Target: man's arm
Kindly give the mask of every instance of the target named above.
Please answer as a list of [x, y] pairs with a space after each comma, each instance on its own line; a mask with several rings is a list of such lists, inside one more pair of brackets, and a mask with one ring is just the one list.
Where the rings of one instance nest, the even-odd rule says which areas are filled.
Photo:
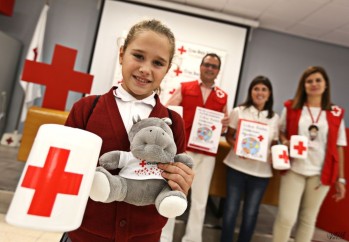
[[172, 95], [169, 99], [165, 105], [166, 107], [171, 105], [173, 106], [177, 106], [181, 104], [182, 102], [182, 97], [181, 86], [179, 86]]
[[221, 119], [222, 125], [222, 132], [221, 132], [222, 134], [226, 132], [229, 124], [229, 116], [227, 108], [227, 104], [226, 104], [223, 109], [222, 111], [224, 114], [224, 116], [222, 120]]

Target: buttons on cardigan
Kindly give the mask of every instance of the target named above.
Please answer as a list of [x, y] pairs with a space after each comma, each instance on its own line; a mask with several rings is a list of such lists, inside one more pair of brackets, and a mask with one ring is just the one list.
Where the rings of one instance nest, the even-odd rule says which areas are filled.
[[121, 227], [125, 227], [127, 223], [127, 221], [123, 219], [123, 220], [120, 221], [119, 226]]

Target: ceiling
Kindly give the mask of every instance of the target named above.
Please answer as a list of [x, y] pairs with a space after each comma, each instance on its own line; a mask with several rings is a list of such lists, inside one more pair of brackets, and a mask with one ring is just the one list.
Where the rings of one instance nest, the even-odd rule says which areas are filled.
[[258, 27], [294, 35], [338, 45], [349, 47], [349, 0], [162, 0], [159, 2], [170, 2], [174, 4], [185, 5], [188, 7], [194, 7], [212, 11], [217, 14], [222, 14], [255, 21], [258, 23]]

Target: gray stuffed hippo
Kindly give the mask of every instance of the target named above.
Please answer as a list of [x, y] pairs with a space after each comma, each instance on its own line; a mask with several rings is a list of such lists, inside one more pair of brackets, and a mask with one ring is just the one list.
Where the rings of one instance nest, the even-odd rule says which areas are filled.
[[[191, 157], [184, 153], [176, 155], [177, 149], [173, 136], [172, 129], [168, 126], [173, 122], [168, 118], [146, 118], [146, 119], [135, 121], [128, 135], [130, 142], [130, 152], [120, 151], [114, 151], [108, 152], [102, 155], [99, 160], [100, 167], [97, 167], [89, 198], [93, 200], [107, 203], [115, 201], [123, 201], [134, 205], [141, 206], [155, 204], [158, 211], [162, 216], [170, 218], [183, 214], [187, 207], [187, 200], [185, 194], [179, 191], [172, 191], [166, 180], [161, 175], [162, 170], [156, 167], [158, 163], [182, 162], [191, 168], [193, 163]], [[119, 175], [112, 175], [106, 170], [111, 170], [121, 168]]]

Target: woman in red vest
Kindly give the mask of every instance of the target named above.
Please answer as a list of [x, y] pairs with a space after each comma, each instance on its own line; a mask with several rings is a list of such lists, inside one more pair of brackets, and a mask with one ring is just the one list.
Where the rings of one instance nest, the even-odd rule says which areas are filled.
[[301, 159], [293, 158], [291, 168], [281, 179], [279, 198], [279, 207], [277, 217], [274, 225], [273, 238], [273, 242], [284, 242], [288, 241], [293, 226], [297, 221], [297, 227], [295, 237], [295, 242], [310, 242], [312, 238], [318, 213], [322, 203], [326, 196], [331, 185], [335, 185], [337, 192], [333, 197], [338, 201], [344, 198], [346, 190], [345, 187], [346, 181], [344, 177], [344, 161], [343, 146], [346, 146], [346, 139], [344, 119], [344, 110], [341, 108], [332, 104], [330, 98], [330, 81], [326, 72], [322, 67], [312, 66], [305, 70], [300, 79], [294, 99], [285, 102], [285, 107], [280, 118], [280, 141], [286, 145], [290, 146], [290, 137], [293, 135], [300, 135], [308, 137], [309, 141], [308, 146], [308, 154], [306, 159]]

